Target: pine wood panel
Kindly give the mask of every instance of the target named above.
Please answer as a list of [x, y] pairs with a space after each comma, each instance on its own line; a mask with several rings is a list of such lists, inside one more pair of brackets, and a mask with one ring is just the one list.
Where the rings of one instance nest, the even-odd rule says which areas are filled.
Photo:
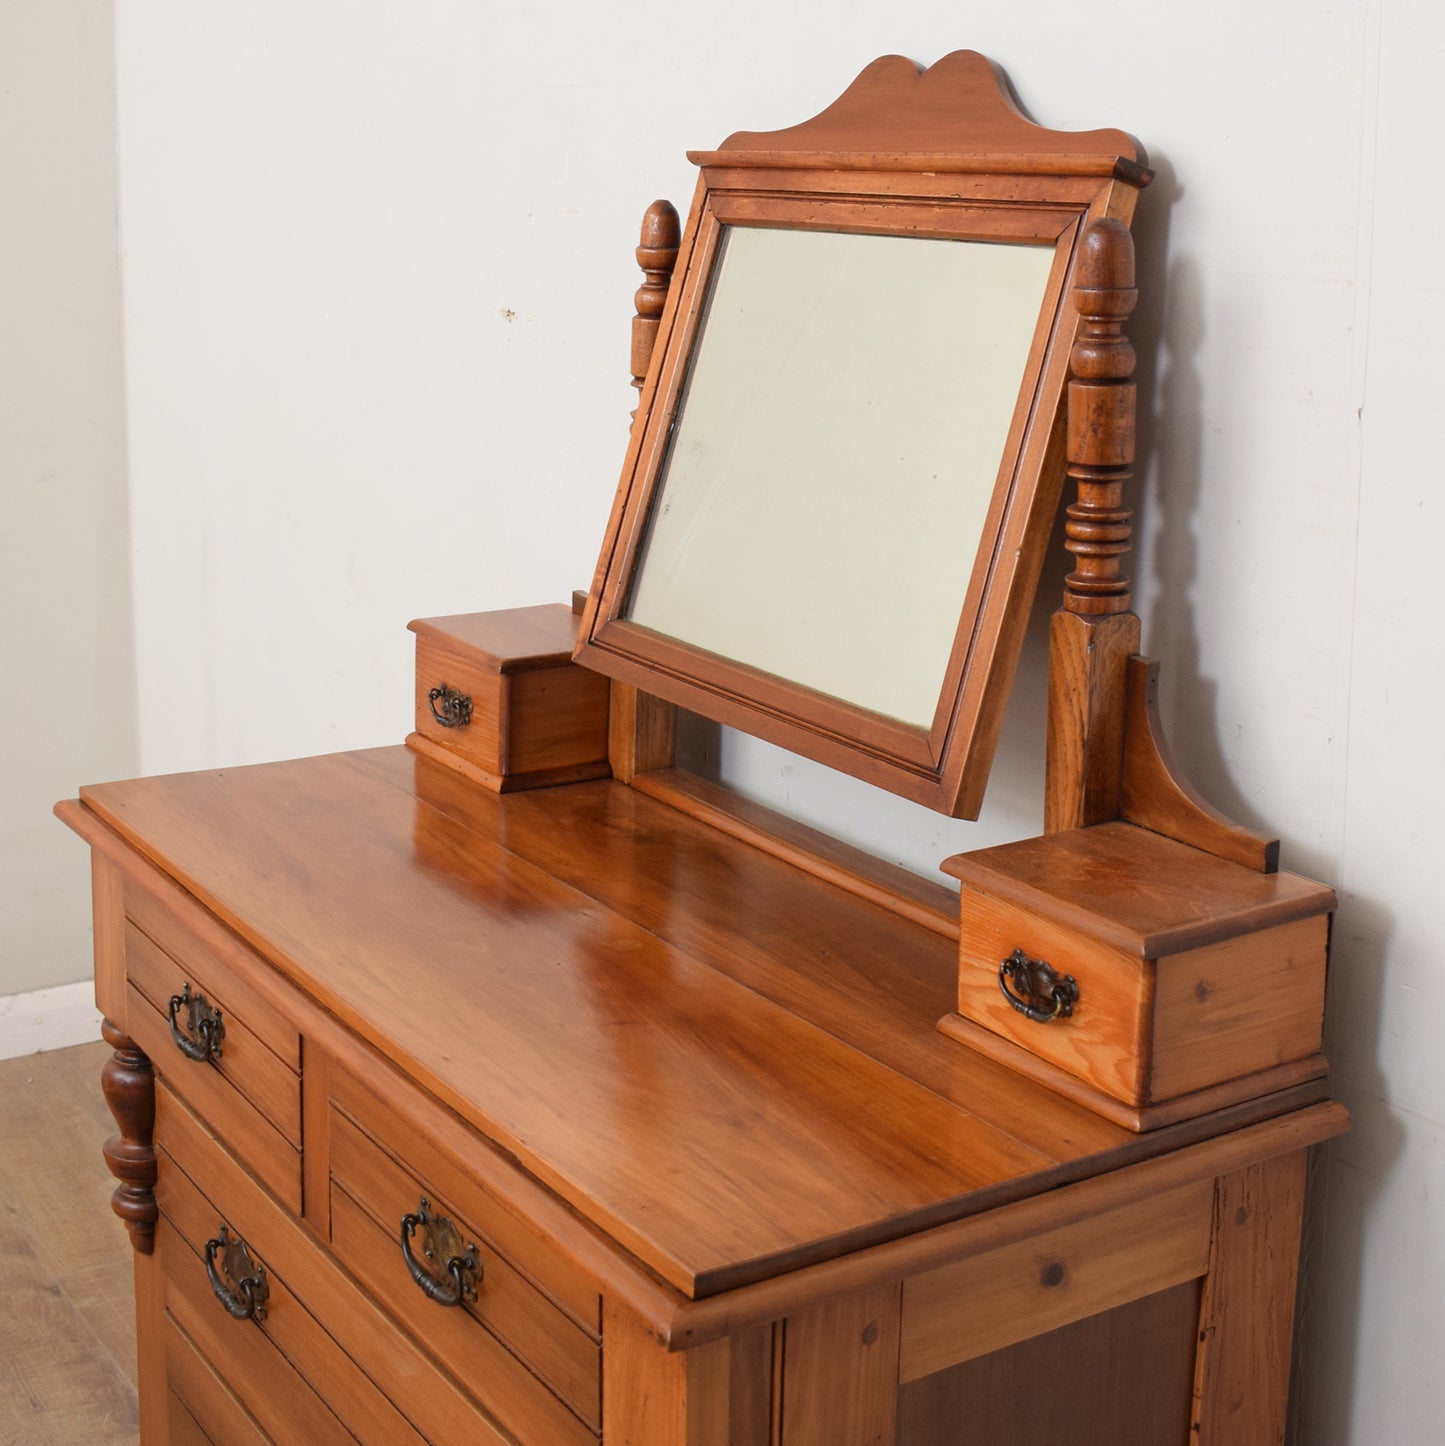
[[[225, 1383], [219, 1377], [173, 1318], [166, 1318], [163, 1334], [166, 1378], [167, 1421], [170, 1432], [169, 1446], [182, 1446], [193, 1441], [221, 1446], [269, 1446], [268, 1439]], [[150, 1446], [150, 1436], [143, 1436], [144, 1446]]]
[[734, 1431], [730, 1406], [731, 1380], [730, 1343], [725, 1337], [686, 1352], [669, 1352], [634, 1315], [610, 1300], [604, 1304], [604, 1337], [606, 1344], [603, 1387], [603, 1410], [606, 1446], [766, 1446], [766, 1442]]
[[557, 1446], [588, 1446], [596, 1441], [596, 1433], [566, 1406], [528, 1366], [462, 1308], [440, 1306], [424, 1297], [405, 1271], [395, 1230], [384, 1230], [343, 1190], [335, 1189], [332, 1200], [333, 1240], [339, 1262], [387, 1313], [483, 1407], [507, 1429], [524, 1440], [555, 1442]]
[[512, 1446], [490, 1420], [478, 1414], [474, 1404], [317, 1246], [312, 1234], [280, 1210], [275, 1201], [224, 1151], [190, 1110], [164, 1085], [157, 1092], [157, 1131], [167, 1154], [189, 1177], [202, 1179], [246, 1224], [248, 1245], [301, 1295], [307, 1310], [323, 1321], [338, 1345], [428, 1440], [463, 1440], [483, 1446]]
[[[266, 1303], [266, 1319], [256, 1327], [318, 1392], [352, 1435], [372, 1446], [419, 1446], [420, 1439], [381, 1392], [365, 1377], [294, 1296], [273, 1268], [258, 1260], [266, 1270], [270, 1294]], [[162, 1209], [191, 1251], [193, 1259], [166, 1263], [203, 1310], [213, 1306], [203, 1258], [204, 1245], [226, 1222], [232, 1234], [247, 1238], [245, 1220], [210, 1198], [171, 1161], [161, 1183]], [[246, 1338], [238, 1322], [233, 1330], [217, 1331], [216, 1339], [225, 1342]], [[221, 1316], [217, 1324], [230, 1326], [229, 1318]], [[224, 1368], [223, 1357], [213, 1358]]]
[[[578, 892], [336, 758], [106, 786], [86, 794], [119, 828], [170, 858], [197, 894], [245, 936], [268, 941], [282, 968], [360, 1032], [681, 1289], [703, 1294], [907, 1231], [1019, 1191], [1019, 1180], [1049, 1171], [1051, 1160], [736, 984], [623, 917], [593, 906]], [[879, 911], [875, 931], [908, 927]], [[465, 1049], [445, 1047], [447, 1033], [467, 1041]], [[236, 865], [247, 857], [265, 862], [253, 871]]]
[[1186, 1446], [1189, 1436], [1190, 1390], [1198, 1300], [1198, 1285], [1191, 1281], [972, 1360], [904, 1386], [899, 1394], [897, 1446], [1166, 1446]]
[[1202, 1275], [1208, 1264], [1214, 1188], [1207, 1179], [1053, 1231], [1034, 1233], [991, 1251], [905, 1281], [899, 1379], [905, 1383]]
[[893, 1446], [900, 1345], [900, 1291], [896, 1286], [861, 1292], [818, 1304], [789, 1316], [784, 1325], [784, 1367], [781, 1440], [789, 1446], [846, 1441], [860, 1446]]
[[[967, 891], [962, 895], [958, 990], [958, 1012], [1118, 1098], [1135, 1105], [1147, 1102], [1149, 1048], [1154, 986], [1153, 968], [1063, 923], [977, 892]], [[999, 966], [1018, 948], [1077, 981], [1079, 998], [1070, 1016], [1043, 1023], [1025, 1017], [1004, 1000], [999, 983]]]
[[[457, 1119], [409, 1088], [384, 1068], [371, 1069], [364, 1087], [350, 1070], [338, 1068], [331, 1078], [331, 1103], [393, 1157], [401, 1159], [439, 1194], [453, 1200], [495, 1240], [537, 1289], [594, 1341], [601, 1337], [601, 1302], [596, 1271], [607, 1258], [604, 1247], [589, 1252], [585, 1264], [576, 1258], [576, 1245], [594, 1243], [584, 1233], [580, 1242], [575, 1217], [555, 1198], [521, 1176]], [[524, 1209], [511, 1192], [523, 1190]]]
[[443, 1311], [439, 1307], [415, 1312], [422, 1321], [437, 1321], [432, 1333], [433, 1348], [449, 1360], [465, 1360], [472, 1351], [472, 1337], [479, 1324], [497, 1335], [592, 1427], [599, 1425], [600, 1370], [597, 1345], [543, 1296], [498, 1249], [488, 1234], [445, 1197], [378, 1148], [345, 1115], [333, 1114], [333, 1182], [389, 1241], [389, 1255], [379, 1255], [370, 1233], [363, 1231], [353, 1209], [343, 1230], [339, 1225], [333, 1241], [340, 1260], [348, 1263], [353, 1245], [384, 1268], [380, 1276], [357, 1270], [387, 1302], [415, 1290], [395, 1242], [402, 1217], [417, 1211], [421, 1197], [429, 1199], [432, 1212], [450, 1219], [469, 1245], [477, 1245], [481, 1272], [476, 1301]]
[[[254, 1321], [234, 1321], [212, 1297], [201, 1261], [163, 1214], [158, 1230], [158, 1251], [166, 1275], [166, 1310], [243, 1401], [264, 1432], [281, 1446], [348, 1446], [354, 1437]], [[267, 1321], [273, 1328], [277, 1316], [284, 1320], [300, 1308], [274, 1277]]]
[[1200, 1309], [1192, 1423], [1192, 1446], [1281, 1446], [1285, 1438], [1297, 1277], [1306, 1176], [1306, 1155], [1302, 1151], [1251, 1165], [1222, 1178], [1217, 1186], [1212, 1254]]
[[[171, 1040], [169, 1050], [152, 1056], [153, 1062], [180, 1074], [182, 1059], [199, 1071], [215, 1071], [266, 1117], [293, 1147], [299, 1148], [301, 1139], [301, 1106], [299, 1073], [266, 1047], [235, 1008], [228, 980], [194, 959], [179, 962], [163, 951], [130, 922], [126, 928], [127, 973], [131, 984], [147, 998], [156, 1014], [168, 1025], [168, 1002], [188, 984], [222, 1014], [224, 1033], [219, 1056], [202, 1061], [190, 1061]], [[177, 1020], [184, 1030], [185, 1018], [182, 1010]]]
[[[706, 817], [695, 819], [637, 796], [636, 789], [577, 788], [499, 801], [467, 789], [442, 769], [397, 749], [357, 755], [357, 763], [485, 838], [503, 838], [507, 849], [605, 907], [623, 914], [710, 967], [1055, 1159], [1121, 1146], [1133, 1147], [1126, 1133], [1086, 1110], [1060, 1106], [1056, 1095], [932, 1034], [933, 1023], [956, 1003], [957, 961], [954, 931], [900, 923], [897, 909], [876, 907], [822, 879], [806, 879], [786, 860], [720, 833]], [[740, 917], [753, 922], [746, 932], [736, 928]]]
[[224, 1136], [229, 1147], [254, 1170], [270, 1190], [292, 1210], [299, 1214], [302, 1202], [300, 1152], [212, 1066], [187, 1059], [175, 1047], [166, 1024], [147, 998], [131, 985], [129, 1014], [136, 1041], [155, 1064], [157, 1079], [164, 1079]]
[[1322, 1043], [1329, 919], [1319, 916], [1172, 956], [1159, 965], [1154, 1005], [1151, 1098], [1165, 1101], [1226, 1079], [1317, 1055]]

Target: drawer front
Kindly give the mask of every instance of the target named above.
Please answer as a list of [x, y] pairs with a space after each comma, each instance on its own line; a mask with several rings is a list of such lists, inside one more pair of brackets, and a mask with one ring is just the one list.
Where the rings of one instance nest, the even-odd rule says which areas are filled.
[[[416, 692], [415, 715], [416, 731], [429, 740], [463, 755], [484, 771], [499, 777], [504, 772], [503, 729], [501, 718], [503, 679], [497, 668], [463, 652], [447, 647], [439, 639], [418, 637], [416, 653]], [[465, 721], [449, 727], [437, 720], [429, 695], [432, 690], [441, 688], [470, 700], [470, 712]], [[445, 706], [439, 701], [436, 706], [439, 711]]]
[[[1146, 1104], [1154, 967], [1017, 907], [965, 889], [961, 898], [959, 1013], [1132, 1106]], [[1017, 950], [1050, 966], [1059, 975], [1073, 977], [1078, 990], [1071, 1014], [1044, 1023], [1026, 1016], [1005, 999], [1000, 982], [1000, 965]]]
[[[496, 665], [432, 637], [417, 638], [416, 730], [423, 738], [461, 755], [485, 774], [494, 787], [514, 787], [600, 776], [607, 773], [608, 679], [570, 662], [500, 673]], [[442, 687], [471, 699], [470, 719], [464, 726], [446, 727], [435, 714], [429, 693]]]
[[[128, 1029], [160, 1074], [194, 1107], [268, 1188], [295, 1213], [302, 1207], [300, 1035], [280, 1009], [264, 1000], [251, 980], [263, 978], [266, 966], [242, 944], [213, 925], [205, 936], [230, 944], [230, 957], [223, 957], [185, 915], [198, 906], [168, 905], [136, 886], [126, 886], [124, 933]], [[178, 1000], [173, 1023], [170, 1003]]]
[[[237, 1378], [225, 1347], [239, 1335], [286, 1331], [283, 1349], [308, 1386], [364, 1440], [412, 1442], [414, 1432], [429, 1442], [467, 1442], [469, 1446], [507, 1446], [512, 1441], [371, 1300], [300, 1224], [289, 1216], [225, 1150], [186, 1104], [163, 1082], [157, 1090], [156, 1139], [161, 1160], [157, 1191], [165, 1223], [177, 1218], [187, 1223], [176, 1249], [190, 1259], [187, 1267], [166, 1272], [178, 1276], [167, 1295], [204, 1318], [221, 1342], [215, 1364], [249, 1406], [252, 1389]], [[280, 1315], [270, 1308], [264, 1325], [233, 1320], [213, 1295], [202, 1258], [189, 1242], [210, 1239], [222, 1218], [289, 1294], [272, 1298], [294, 1306]], [[278, 1440], [307, 1440], [294, 1432]]]
[[[128, 1026], [131, 1036], [151, 1059], [159, 1078], [163, 1079], [203, 1117], [228, 1147], [287, 1208], [300, 1214], [302, 1195], [299, 1130], [294, 1140], [285, 1136], [217, 1066], [216, 1060], [194, 1061], [181, 1052], [172, 1039], [167, 1014], [133, 982], [128, 989]], [[299, 1080], [293, 1078], [299, 1113]], [[232, 1033], [228, 1026], [223, 1055]], [[180, 966], [175, 966], [175, 978], [180, 979]]]
[[[246, 1222], [220, 1209], [168, 1156], [158, 1196], [169, 1234], [163, 1244], [167, 1309], [226, 1380], [233, 1382], [256, 1420], [277, 1441], [319, 1442], [359, 1440], [372, 1446], [421, 1446], [421, 1439], [309, 1313], [246, 1232]], [[256, 1269], [264, 1272], [265, 1296], [253, 1318], [237, 1319], [233, 1312], [247, 1306], [233, 1279], [226, 1274], [224, 1254], [209, 1243], [228, 1237], [242, 1240]], [[229, 1307], [218, 1295], [211, 1270], [230, 1297]], [[207, 1265], [208, 1244], [215, 1258]]]
[[[331, 1218], [333, 1251], [345, 1267], [487, 1409], [523, 1439], [587, 1446], [600, 1430], [600, 1346], [538, 1289], [500, 1249], [482, 1221], [475, 1220], [420, 1175], [384, 1150], [341, 1110], [331, 1114]], [[428, 1242], [440, 1239], [420, 1217], [424, 1207], [429, 1217], [455, 1232], [454, 1244], [426, 1259]], [[468, 1253], [475, 1269], [460, 1279], [447, 1273], [443, 1254]], [[474, 1298], [459, 1298], [461, 1285], [469, 1286]]]
[[169, 1446], [267, 1446], [268, 1439], [170, 1314], [165, 1318], [163, 1352], [167, 1385], [167, 1420], [169, 1431]]

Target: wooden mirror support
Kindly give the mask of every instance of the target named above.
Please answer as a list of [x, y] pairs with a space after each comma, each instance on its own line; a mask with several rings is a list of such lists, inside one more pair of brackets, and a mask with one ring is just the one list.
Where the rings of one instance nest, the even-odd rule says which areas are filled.
[[[1061, 486], [1061, 437], [1056, 426], [1079, 317], [1066, 299], [1088, 222], [1109, 218], [1125, 227], [1151, 174], [1129, 136], [1114, 129], [1075, 133], [1049, 130], [1026, 121], [998, 72], [974, 52], [956, 52], [923, 73], [901, 57], [885, 57], [866, 68], [841, 97], [813, 120], [775, 133], [738, 132], [715, 151], [692, 154], [702, 177], [677, 253], [676, 274], [654, 331], [650, 323], [672, 248], [665, 212], [650, 211], [639, 253], [648, 280], [639, 294], [633, 377], [643, 377], [642, 351], [652, 352], [616, 501], [580, 628], [577, 660], [647, 693], [768, 740], [944, 812], [976, 817]], [[714, 651], [632, 616], [674, 444], [688, 410], [703, 338], [730, 238], [766, 234], [885, 242], [885, 246], [965, 243], [948, 257], [1040, 253], [1043, 307], [1032, 301], [1018, 398], [1011, 401], [1001, 457], [988, 464], [980, 536], [957, 536], [953, 597], [934, 666], [920, 663], [915, 700], [893, 714], [886, 693], [879, 697], [869, 658], [922, 650], [921, 635], [891, 612], [908, 589], [910, 538], [929, 531], [930, 515], [906, 495], [885, 494], [902, 534], [871, 545], [878, 571], [859, 563], [860, 546], [838, 553], [837, 579], [812, 589], [803, 608], [768, 609], [747, 624], [754, 634], [801, 632], [793, 654], [829, 634], [838, 684], [801, 678], [785, 663], [776, 672], [742, 653]], [[819, 510], [819, 526], [796, 533], [799, 555], [844, 532], [861, 483], [835, 490], [825, 426], [787, 436], [784, 421], [769, 423], [800, 462], [788, 466], [806, 495], [795, 511]], [[717, 544], [726, 581], [695, 601], [709, 616], [728, 619], [756, 603], [747, 542]], [[864, 369], [876, 372], [886, 393], [888, 358], [867, 356], [870, 329], [855, 337]], [[722, 536], [745, 538], [776, 524], [767, 507]], [[761, 282], [742, 294], [726, 292], [726, 315], [769, 294]], [[960, 416], [975, 404], [968, 388], [953, 393]], [[918, 431], [887, 439], [910, 455]], [[697, 517], [703, 527], [717, 510], [715, 489]], [[960, 354], [975, 342], [960, 326]], [[825, 551], [818, 576], [831, 580]]]

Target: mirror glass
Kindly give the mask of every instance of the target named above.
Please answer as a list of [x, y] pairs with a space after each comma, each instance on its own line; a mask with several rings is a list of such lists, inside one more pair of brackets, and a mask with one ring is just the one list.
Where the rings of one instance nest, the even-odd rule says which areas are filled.
[[1055, 255], [1054, 246], [731, 226], [724, 233], [689, 371], [623, 614], [631, 622], [926, 731], [933, 722]]

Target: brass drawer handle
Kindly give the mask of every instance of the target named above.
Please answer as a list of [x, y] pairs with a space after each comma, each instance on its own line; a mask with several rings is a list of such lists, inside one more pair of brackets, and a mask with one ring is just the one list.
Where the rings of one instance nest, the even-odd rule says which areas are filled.
[[[270, 1292], [264, 1267], [254, 1262], [242, 1240], [229, 1234], [228, 1227], [222, 1222], [218, 1236], [207, 1241], [205, 1247], [205, 1265], [212, 1289], [217, 1299], [232, 1317], [239, 1320], [253, 1319], [259, 1322], [266, 1318], [265, 1303]], [[216, 1265], [216, 1255], [221, 1252], [221, 1268], [230, 1283], [223, 1281]]]
[[[181, 994], [170, 996], [168, 1007], [170, 1033], [177, 1047], [190, 1060], [201, 1062], [221, 1057], [225, 1029], [221, 1009], [212, 1006], [200, 992], [193, 993], [187, 981]], [[177, 1015], [183, 1007], [186, 1011], [186, 1022], [184, 1028], [178, 1023]]]
[[1035, 1022], [1046, 1023], [1071, 1016], [1079, 997], [1079, 988], [1073, 976], [1059, 974], [1044, 960], [1030, 957], [1021, 949], [1016, 949], [999, 966], [999, 985], [1004, 996], [1013, 1008]]
[[467, 727], [471, 720], [473, 706], [471, 697], [443, 683], [429, 691], [428, 700], [432, 716], [441, 727], [450, 729]]
[[[444, 1306], [457, 1306], [464, 1300], [475, 1301], [483, 1269], [476, 1244], [466, 1244], [450, 1219], [432, 1213], [429, 1201], [423, 1196], [417, 1213], [404, 1215], [400, 1223], [400, 1241], [404, 1259], [412, 1279], [430, 1300]], [[411, 1239], [417, 1229], [422, 1230], [422, 1261], [412, 1252]]]

